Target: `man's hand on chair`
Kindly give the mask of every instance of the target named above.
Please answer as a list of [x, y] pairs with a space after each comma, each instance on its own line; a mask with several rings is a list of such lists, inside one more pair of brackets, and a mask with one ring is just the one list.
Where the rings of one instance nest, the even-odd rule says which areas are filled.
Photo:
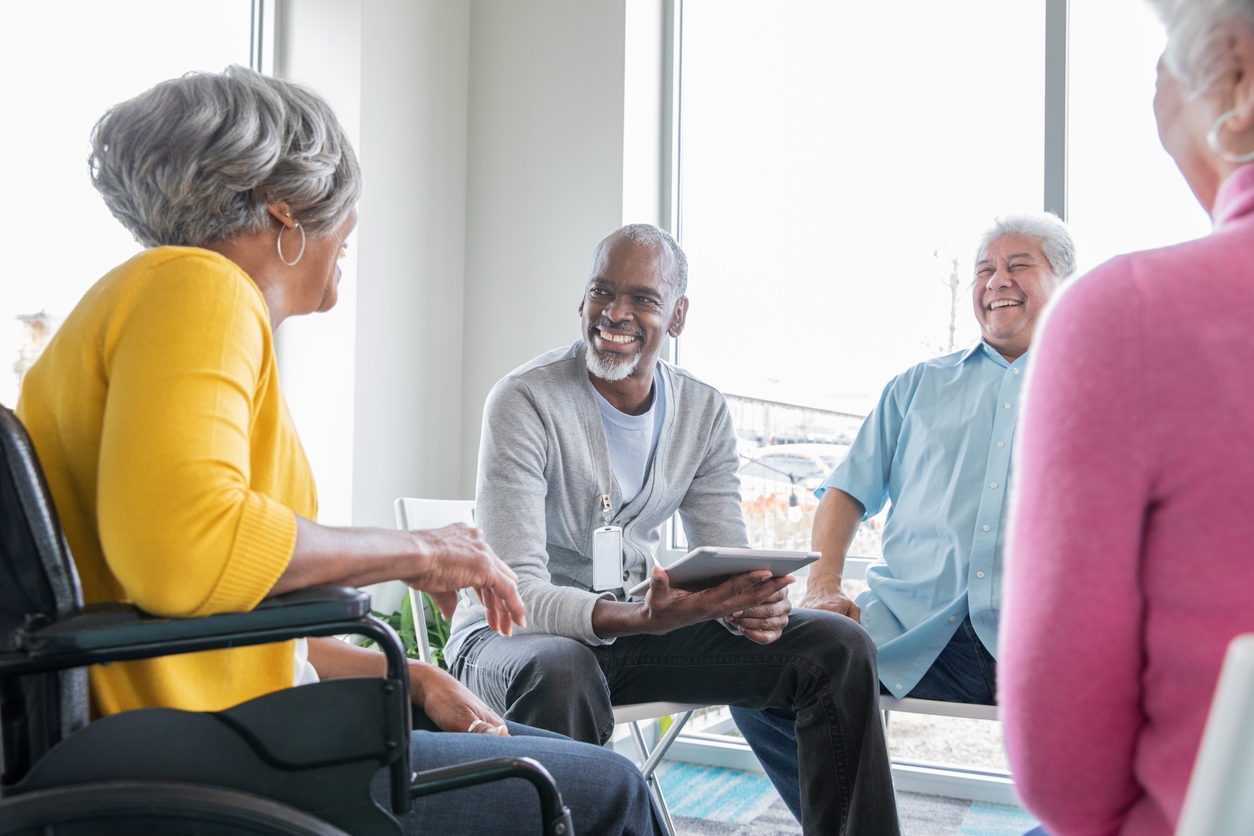
[[846, 616], [860, 623], [860, 609], [843, 591], [840, 577], [830, 580], [818, 575], [812, 571], [807, 585], [806, 593], [799, 605], [804, 608], [825, 610]]
[[508, 736], [508, 732], [503, 720], [477, 696], [448, 673], [432, 665], [418, 662], [410, 662], [410, 682], [411, 698], [439, 728], [446, 732], [479, 733]]
[[484, 606], [488, 627], [509, 636], [513, 625], [525, 626], [524, 608], [517, 591], [517, 575], [493, 553], [478, 529], [458, 523], [436, 529], [412, 531], [418, 557], [415, 569], [402, 579], [409, 585], [428, 593], [444, 615], [450, 618], [456, 605], [456, 595], [459, 589], [472, 588]]

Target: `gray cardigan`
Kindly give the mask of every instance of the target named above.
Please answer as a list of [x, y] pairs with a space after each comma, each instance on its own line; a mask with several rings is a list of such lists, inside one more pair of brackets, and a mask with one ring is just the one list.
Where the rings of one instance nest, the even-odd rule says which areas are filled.
[[[553, 350], [514, 370], [493, 387], [485, 406], [478, 467], [476, 521], [491, 548], [519, 575], [519, 592], [526, 609], [527, 632], [566, 636], [592, 644], [606, 644], [592, 631], [592, 609], [599, 598], [626, 600], [622, 590], [592, 593], [592, 531], [603, 524], [599, 496], [610, 492], [614, 524], [622, 526], [626, 589], [647, 578], [664, 523], [678, 511], [690, 546], [748, 546], [741, 504], [736, 441], [725, 399], [717, 390], [675, 366], [661, 362], [667, 405], [654, 460], [640, 494], [624, 508], [612, 471], [605, 434], [584, 359], [583, 341], [568, 348]], [[447, 654], [454, 658], [466, 636], [485, 624], [483, 608], [472, 594], [464, 593], [453, 618]]]

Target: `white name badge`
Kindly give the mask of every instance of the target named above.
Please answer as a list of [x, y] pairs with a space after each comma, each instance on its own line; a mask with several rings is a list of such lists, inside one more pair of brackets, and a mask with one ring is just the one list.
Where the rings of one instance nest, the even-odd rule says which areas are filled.
[[623, 577], [622, 530], [619, 526], [609, 525], [593, 530], [593, 590], [597, 592], [621, 588], [624, 582]]

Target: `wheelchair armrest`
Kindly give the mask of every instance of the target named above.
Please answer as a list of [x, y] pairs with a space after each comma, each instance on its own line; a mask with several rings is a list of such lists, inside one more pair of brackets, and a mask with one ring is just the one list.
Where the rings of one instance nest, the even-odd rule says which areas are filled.
[[[303, 636], [353, 632], [370, 613], [370, 595], [356, 589], [336, 586], [316, 586], [267, 599], [251, 611], [190, 618], [168, 618], [152, 616], [133, 606], [115, 603], [91, 605], [79, 613], [45, 624], [21, 628], [11, 636], [12, 645], [19, 652], [0, 654], [0, 671], [10, 673], [15, 664], [26, 672], [32, 669], [50, 669], [292, 639]], [[15, 656], [24, 658], [27, 664], [20, 664]]]
[[[0, 652], [0, 678], [106, 663], [284, 641], [296, 638], [354, 634], [374, 638], [387, 659], [387, 678], [393, 681], [405, 714], [400, 726], [407, 730], [411, 727], [409, 684], [405, 651], [399, 637], [387, 624], [370, 615], [370, 595], [353, 588], [319, 585], [265, 600], [250, 612], [226, 613], [187, 619], [154, 617], [124, 603], [93, 605], [74, 615], [50, 623], [26, 625], [5, 637], [12, 652]], [[403, 745], [401, 755], [389, 767], [394, 812], [401, 816], [410, 810], [408, 783], [411, 775], [408, 745]]]

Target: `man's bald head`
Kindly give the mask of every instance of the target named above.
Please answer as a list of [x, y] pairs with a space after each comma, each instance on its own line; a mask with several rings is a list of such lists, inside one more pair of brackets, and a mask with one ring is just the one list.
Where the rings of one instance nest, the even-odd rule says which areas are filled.
[[687, 259], [683, 250], [669, 233], [651, 224], [638, 223], [624, 226], [612, 233], [600, 242], [594, 254], [593, 272], [595, 273], [600, 262], [616, 245], [627, 244], [647, 246], [656, 251], [662, 264], [663, 277], [667, 285], [674, 293], [674, 298], [680, 298], [686, 294], [687, 277]]

